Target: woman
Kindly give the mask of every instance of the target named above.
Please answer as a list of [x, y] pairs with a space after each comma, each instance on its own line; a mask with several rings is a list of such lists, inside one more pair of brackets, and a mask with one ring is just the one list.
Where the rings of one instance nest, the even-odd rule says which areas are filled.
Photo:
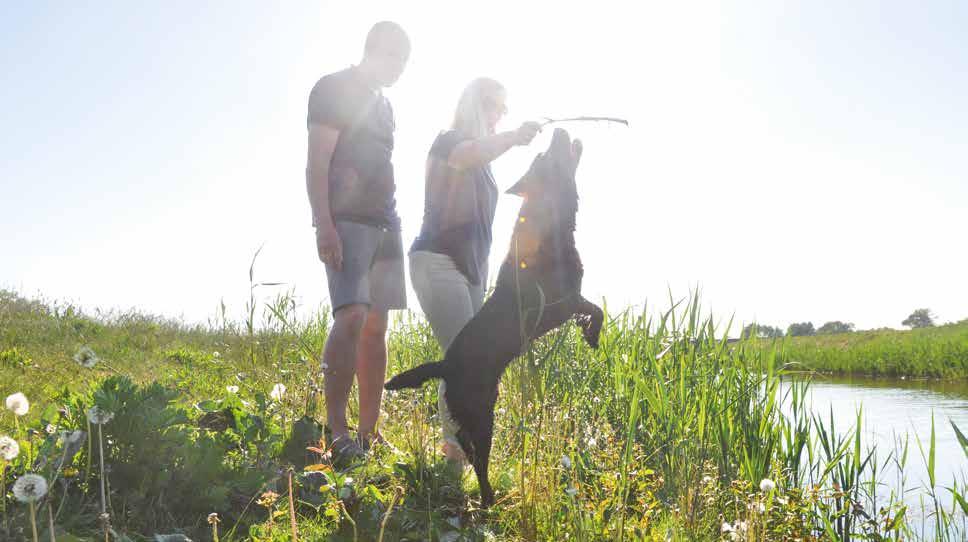
[[[441, 347], [445, 351], [463, 327], [482, 306], [487, 281], [488, 259], [492, 238], [492, 228], [498, 192], [489, 164], [512, 147], [529, 144], [540, 130], [539, 123], [526, 122], [516, 130], [498, 133], [495, 128], [507, 111], [505, 88], [494, 79], [480, 78], [471, 82], [462, 93], [451, 129], [438, 135], [430, 150], [426, 166], [425, 208], [422, 228], [409, 253], [411, 280], [421, 306]], [[444, 452], [449, 461], [463, 462], [463, 453], [456, 439], [456, 425], [450, 417], [444, 400], [445, 384], [441, 381], [439, 392], [439, 407], [443, 428]]]

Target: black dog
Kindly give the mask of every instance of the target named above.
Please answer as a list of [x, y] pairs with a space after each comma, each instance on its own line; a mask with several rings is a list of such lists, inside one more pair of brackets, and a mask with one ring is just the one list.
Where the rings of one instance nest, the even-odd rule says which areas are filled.
[[430, 378], [443, 378], [446, 382], [446, 403], [460, 428], [457, 435], [462, 448], [473, 465], [479, 482], [483, 507], [493, 505], [494, 493], [487, 476], [493, 431], [494, 412], [500, 377], [507, 366], [526, 349], [533, 340], [571, 319], [578, 323], [588, 344], [596, 348], [604, 314], [600, 308], [583, 298], [580, 292], [583, 270], [574, 239], [575, 221], [578, 202], [575, 173], [583, 149], [579, 140], [571, 141], [566, 131], [557, 129], [547, 152], [537, 156], [525, 176], [507, 192], [524, 198], [514, 231], [509, 252], [501, 267], [495, 290], [475, 316], [464, 327], [447, 350], [444, 361], [427, 363], [398, 375], [385, 384], [387, 390], [418, 387]]

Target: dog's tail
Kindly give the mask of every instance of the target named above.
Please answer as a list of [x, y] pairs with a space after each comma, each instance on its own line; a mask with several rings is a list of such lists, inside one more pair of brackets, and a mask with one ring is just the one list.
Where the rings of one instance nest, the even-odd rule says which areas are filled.
[[416, 388], [420, 386], [428, 380], [436, 378], [443, 378], [447, 372], [443, 361], [429, 362], [399, 374], [386, 383], [384, 387], [387, 390], [397, 390], [405, 388]]

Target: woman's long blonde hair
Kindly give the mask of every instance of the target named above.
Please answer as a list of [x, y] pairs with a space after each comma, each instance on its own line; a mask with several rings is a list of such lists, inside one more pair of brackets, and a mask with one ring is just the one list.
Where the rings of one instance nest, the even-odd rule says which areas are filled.
[[492, 78], [480, 77], [472, 81], [464, 90], [460, 98], [455, 114], [452, 128], [465, 137], [477, 138], [490, 135], [490, 130], [487, 124], [484, 108], [486, 100], [495, 100], [500, 93], [505, 92], [504, 86]]

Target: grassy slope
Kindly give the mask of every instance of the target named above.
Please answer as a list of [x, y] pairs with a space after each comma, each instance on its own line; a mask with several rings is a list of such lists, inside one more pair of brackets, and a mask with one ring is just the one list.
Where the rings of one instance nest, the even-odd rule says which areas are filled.
[[904, 376], [946, 378], [968, 378], [968, 321], [942, 326], [905, 331], [891, 330], [862, 331], [846, 334], [824, 335], [787, 338], [783, 344], [782, 361], [796, 364], [809, 370], [848, 374], [864, 374], [880, 376]]
[[[815, 462], [806, 469], [803, 442], [814, 443], [816, 436], [805, 418], [786, 423], [772, 399], [776, 378], [760, 379], [760, 349], [718, 341], [693, 302], [680, 316], [647, 320], [626, 315], [610, 322], [603, 331], [602, 348], [594, 352], [582, 343], [573, 326], [543, 339], [505, 374], [499, 403], [491, 475], [500, 502], [489, 514], [474, 510], [478, 489], [471, 473], [458, 480], [449, 475], [436, 448], [435, 385], [385, 398], [382, 431], [395, 448], [379, 447], [368, 463], [342, 474], [354, 477], [352, 497], [336, 500], [337, 483], [297, 511], [301, 539], [358, 539], [375, 540], [386, 518], [385, 540], [437, 540], [442, 534], [459, 532], [462, 540], [613, 540], [622, 532], [627, 539], [717, 539], [722, 522], [747, 521], [749, 539], [783, 539], [820, 533], [822, 529], [865, 531], [857, 520], [827, 524], [839, 508], [852, 506], [835, 484], [882, 522], [899, 511], [880, 494], [876, 504], [864, 495], [850, 446], [843, 447], [828, 470], [818, 447]], [[33, 401], [27, 423], [38, 424], [39, 415], [65, 387], [83, 395], [111, 374], [123, 374], [143, 383], [157, 381], [181, 391], [178, 404], [197, 417], [195, 406], [204, 401], [231, 401], [225, 386], [238, 384], [246, 408], [265, 417], [272, 430], [285, 436], [295, 419], [306, 413], [315, 362], [306, 361], [325, 343], [326, 316], [291, 327], [283, 326], [289, 300], [279, 298], [264, 320], [264, 331], [250, 336], [244, 326], [224, 325], [213, 331], [135, 314], [113, 315], [97, 319], [0, 291], [0, 397], [21, 390]], [[251, 490], [240, 499], [224, 499], [222, 541], [253, 537], [260, 540], [287, 540], [285, 496], [275, 504], [276, 521], [270, 521], [264, 509], [246, 502], [259, 496]], [[400, 320], [389, 338], [390, 375], [440, 355], [424, 322]], [[184, 528], [195, 540], [208, 538], [203, 514], [165, 517], [164, 528]], [[250, 473], [266, 472], [262, 485], [285, 495], [285, 485], [270, 475], [285, 463], [275, 456], [266, 463], [241, 462]], [[97, 532], [92, 496], [70, 525], [70, 532]], [[105, 362], [91, 371], [70, 361], [81, 345], [91, 346]], [[289, 388], [285, 400], [267, 411], [257, 412], [259, 400], [279, 381]], [[768, 497], [755, 488], [762, 477], [775, 479], [781, 489]], [[123, 523], [115, 509], [115, 526], [150, 536], [149, 527]], [[14, 432], [12, 415], [0, 412], [0, 433]], [[23, 506], [13, 509], [12, 525], [25, 525]], [[805, 493], [796, 488], [809, 484], [818, 490]], [[71, 429], [71, 419], [62, 419], [60, 428]], [[226, 533], [238, 521], [244, 530]]]

